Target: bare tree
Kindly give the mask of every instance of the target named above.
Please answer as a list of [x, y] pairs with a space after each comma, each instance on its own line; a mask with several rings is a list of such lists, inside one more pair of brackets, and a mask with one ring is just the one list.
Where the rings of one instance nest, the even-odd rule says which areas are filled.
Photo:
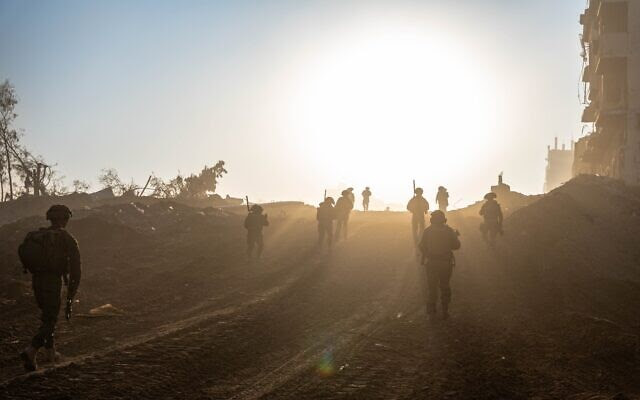
[[14, 87], [6, 80], [0, 85], [0, 139], [4, 152], [4, 163], [6, 163], [6, 171], [8, 180], [9, 192], [9, 199], [13, 199], [14, 195], [13, 188], [11, 147], [17, 145], [18, 141], [18, 134], [12, 126], [13, 122], [17, 116], [15, 112], [15, 107], [18, 102]]
[[210, 167], [205, 166], [199, 175], [191, 175], [185, 179], [185, 187], [182, 193], [188, 197], [198, 198], [205, 197], [210, 194], [215, 193], [218, 181], [227, 171], [224, 167], [224, 161], [219, 161], [214, 166]]
[[98, 181], [102, 186], [104, 188], [110, 188], [118, 192], [120, 191], [123, 185], [117, 171], [113, 168], [107, 168], [103, 169], [98, 177]]
[[85, 193], [89, 190], [90, 186], [90, 184], [85, 181], [80, 180], [76, 179], [77, 180], [73, 180], [72, 186], [73, 184], [74, 193]]
[[103, 187], [104, 188], [111, 188], [117, 196], [126, 196], [135, 195], [136, 191], [141, 188], [132, 180], [130, 183], [124, 183], [120, 178], [117, 171], [113, 168], [101, 169], [101, 174], [98, 176], [98, 180]]
[[224, 161], [220, 161], [211, 167], [205, 166], [198, 175], [192, 174], [186, 177], [179, 173], [172, 180], [165, 182], [162, 178], [152, 175], [148, 185], [153, 189], [153, 197], [170, 198], [203, 198], [215, 192], [218, 181], [227, 171], [224, 167]]
[[[56, 174], [51, 165], [47, 164], [41, 156], [35, 156], [20, 143], [21, 135], [12, 127], [17, 115], [15, 109], [18, 102], [15, 89], [7, 79], [0, 86], [0, 145], [3, 151], [0, 160], [2, 164], [0, 171], [0, 184], [2, 196], [4, 201], [4, 184], [7, 180], [9, 191], [9, 199], [13, 199], [17, 189], [22, 193], [37, 196], [59, 191], [61, 184], [60, 178], [56, 178]], [[14, 174], [23, 180], [23, 188], [17, 187], [14, 181]]]

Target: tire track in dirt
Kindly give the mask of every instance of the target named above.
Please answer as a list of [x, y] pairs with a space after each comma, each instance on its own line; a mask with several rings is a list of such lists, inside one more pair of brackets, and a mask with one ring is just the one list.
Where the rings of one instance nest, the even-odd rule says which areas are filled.
[[[117, 359], [119, 354], [135, 353], [137, 348], [148, 346], [148, 344], [170, 338], [175, 341], [175, 337], [187, 335], [199, 326], [214, 323], [220, 319], [229, 318], [248, 309], [268, 301], [295, 284], [296, 280], [301, 278], [305, 275], [296, 269], [299, 260], [308, 258], [309, 250], [300, 250], [301, 255], [288, 261], [285, 267], [280, 267], [269, 276], [263, 276], [268, 284], [278, 283], [260, 292], [249, 295], [242, 293], [242, 297], [251, 298], [241, 303], [221, 308], [215, 306], [217, 302], [205, 301], [198, 305], [191, 307], [191, 311], [202, 310], [199, 314], [161, 325], [155, 328], [150, 332], [136, 336], [116, 345], [110, 346], [100, 351], [76, 356], [55, 365], [45, 366], [36, 372], [25, 374], [6, 380], [0, 384], [0, 394], [6, 395], [8, 399], [12, 396], [20, 396], [20, 390], [12, 391], [14, 387], [28, 387], [25, 393], [32, 392], [32, 388], [36, 387], [33, 392], [47, 393], [49, 377], [58, 374], [62, 376], [70, 369], [82, 372], [87, 365], [91, 369], [109, 371], [108, 367], [103, 366], [103, 360]], [[232, 291], [229, 295], [239, 296], [237, 292]], [[231, 298], [226, 302], [234, 302]], [[37, 388], [41, 383], [43, 388]]]
[[205, 304], [191, 322], [182, 327], [122, 349], [84, 360], [80, 365], [70, 364], [1, 388], [0, 393], [16, 397], [45, 398], [54, 395], [78, 396], [82, 398], [234, 398], [238, 399], [321, 398], [526, 398], [536, 394], [531, 388], [552, 384], [547, 377], [519, 363], [520, 346], [530, 345], [516, 329], [522, 330], [521, 305], [511, 278], [499, 252], [493, 253], [484, 247], [474, 226], [452, 216], [452, 225], [463, 230], [463, 246], [453, 280], [452, 320], [446, 323], [426, 323], [421, 270], [413, 261], [404, 261], [411, 253], [410, 240], [399, 218], [386, 222], [372, 219], [355, 226], [348, 241], [338, 246], [332, 256], [318, 255], [289, 262], [292, 272], [273, 277], [268, 288], [282, 287], [267, 298], [221, 315]]
[[[234, 385], [219, 381], [204, 390], [205, 397], [217, 398], [252, 399], [264, 397], [269, 398], [273, 392], [286, 392], [295, 399], [300, 388], [313, 386], [317, 373], [322, 368], [340, 368], [335, 365], [321, 365], [328, 363], [334, 354], [355, 352], [375, 335], [389, 319], [396, 318], [405, 312], [408, 288], [416, 284], [414, 261], [410, 261], [394, 267], [398, 259], [406, 259], [407, 254], [412, 254], [411, 246], [406, 243], [402, 237], [382, 240], [370, 234], [377, 231], [385, 232], [384, 225], [376, 224], [356, 225], [348, 241], [340, 245], [335, 258], [333, 276], [340, 273], [340, 267], [348, 269], [363, 268], [370, 274], [379, 274], [381, 270], [387, 269], [390, 275], [378, 295], [379, 300], [371, 305], [367, 302], [355, 306], [345, 318], [323, 321], [324, 334], [318, 338], [312, 338], [312, 343], [298, 352], [290, 352], [257, 369], [253, 375], [244, 377], [242, 383], [238, 382]], [[373, 246], [380, 252], [370, 255], [373, 240]], [[307, 320], [314, 321], [313, 315], [309, 315]], [[357, 285], [358, 281], [350, 283]]]
[[[317, 376], [312, 368], [307, 369], [276, 390], [263, 397], [268, 399], [291, 398], [329, 399], [340, 398], [458, 398], [483, 396], [487, 398], [508, 394], [510, 398], [517, 398], [522, 385], [509, 354], [496, 352], [494, 347], [505, 334], [490, 328], [495, 317], [485, 314], [494, 302], [492, 291], [504, 289], [500, 283], [496, 284], [493, 274], [502, 272], [488, 268], [494, 260], [481, 246], [470, 227], [460, 222], [459, 226], [470, 236], [462, 239], [465, 246], [458, 256], [459, 260], [453, 279], [454, 290], [453, 321], [427, 323], [424, 308], [423, 268], [411, 262], [404, 267], [413, 278], [403, 291], [405, 295], [401, 314], [389, 319], [356, 344], [336, 353], [336, 363], [343, 366], [333, 376], [323, 377]], [[485, 369], [487, 374], [473, 373]], [[497, 366], [494, 356], [500, 359]], [[478, 388], [487, 389], [483, 394]], [[494, 385], [500, 379], [502, 384]]]
[[[318, 355], [309, 358], [306, 363], [275, 385], [269, 385], [255, 395], [239, 397], [245, 399], [263, 398], [267, 399], [286, 398], [337, 398], [348, 396], [354, 388], [366, 386], [374, 377], [381, 366], [373, 366], [360, 374], [354, 379], [340, 379], [346, 376], [343, 372], [352, 368], [350, 364], [364, 348], [372, 344], [383, 346], [379, 343], [379, 337], [387, 328], [387, 324], [395, 319], [403, 318], [412, 311], [411, 297], [407, 296], [416, 292], [415, 267], [413, 262], [407, 262], [400, 273], [400, 277], [394, 282], [387, 295], [387, 302], [379, 307], [375, 312], [375, 316], [362, 325], [352, 325], [352, 327], [334, 332], [336, 341], [332, 349], [333, 372], [327, 373], [319, 370], [317, 361], [321, 360]], [[328, 386], [333, 388], [327, 391]]]
[[327, 354], [328, 348], [331, 348], [331, 352], [355, 352], [361, 347], [363, 343], [382, 329], [382, 324], [391, 317], [396, 315], [402, 309], [405, 302], [404, 290], [407, 286], [409, 274], [404, 273], [402, 277], [397, 278], [386, 290], [384, 301], [372, 310], [366, 307], [345, 320], [337, 321], [334, 326], [330, 328], [326, 335], [329, 338], [313, 344], [307, 348], [282, 362], [275, 363], [271, 366], [264, 367], [267, 371], [257, 377], [249, 383], [249, 387], [229, 397], [231, 399], [242, 399], [246, 400], [262, 398], [283, 386], [290, 383], [297, 387], [304, 386], [308, 388], [310, 384], [301, 383], [301, 376], [317, 369], [318, 365]]

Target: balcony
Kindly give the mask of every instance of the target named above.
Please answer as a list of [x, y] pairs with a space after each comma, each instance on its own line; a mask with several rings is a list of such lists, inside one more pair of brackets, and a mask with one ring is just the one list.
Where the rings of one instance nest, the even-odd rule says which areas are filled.
[[628, 28], [629, 12], [628, 1], [622, 0], [602, 0], [598, 6], [596, 15], [595, 17], [602, 33], [627, 32]]
[[601, 75], [626, 75], [627, 63], [627, 57], [606, 57], [598, 60], [598, 64], [595, 73]]
[[592, 73], [592, 69], [591, 64], [587, 64], [584, 69], [582, 77], [582, 82], [589, 82], [591, 81]]
[[592, 75], [589, 87], [589, 93], [588, 97], [589, 101], [595, 105], [599, 104], [600, 99], [602, 92], [602, 83], [603, 79], [602, 75]]
[[604, 108], [597, 111], [595, 117], [594, 121], [597, 127], [614, 126], [620, 125], [626, 121], [627, 114], [627, 110], [623, 108]]
[[595, 122], [596, 120], [596, 106], [592, 103], [587, 106], [584, 110], [582, 116], [582, 122], [584, 123], [588, 123]]
[[628, 37], [628, 33], [608, 33], [600, 35], [599, 43], [597, 51], [595, 53], [595, 60], [596, 69], [596, 73], [600, 74], [606, 67], [609, 59], [624, 59], [629, 54]]
[[600, 41], [598, 51], [598, 55], [601, 57], [626, 57], [629, 51], [628, 44], [628, 34], [625, 32], [618, 32], [614, 33], [601, 33], [599, 39]]

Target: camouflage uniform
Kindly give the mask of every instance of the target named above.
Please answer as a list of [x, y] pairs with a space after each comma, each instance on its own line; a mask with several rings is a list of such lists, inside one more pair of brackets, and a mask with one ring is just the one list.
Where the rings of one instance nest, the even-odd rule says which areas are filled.
[[37, 304], [41, 311], [41, 325], [36, 335], [32, 338], [31, 345], [36, 349], [44, 346], [47, 349], [54, 349], [54, 334], [61, 303], [61, 290], [63, 277], [68, 270], [68, 289], [67, 298], [72, 299], [75, 295], [80, 282], [81, 274], [81, 262], [79, 248], [74, 237], [63, 228], [44, 228], [56, 232], [59, 238], [56, 242], [56, 249], [55, 254], [60, 255], [53, 262], [54, 267], [52, 271], [42, 272], [37, 272], [32, 275], [32, 286]]
[[438, 203], [439, 209], [441, 211], [446, 212], [449, 204], [449, 196], [448, 191], [444, 188], [439, 188], [439, 189], [436, 196], [436, 203]]
[[346, 240], [348, 228], [348, 224], [350, 213], [354, 205], [349, 194], [345, 191], [341, 197], [337, 201], [334, 209], [335, 211], [335, 216], [337, 221], [336, 226], [335, 236], [336, 240], [340, 240], [341, 232]]
[[252, 212], [245, 218], [244, 226], [247, 230], [247, 255], [251, 256], [255, 247], [257, 246], [257, 257], [261, 256], [264, 246], [262, 231], [264, 226], [268, 226], [269, 224], [267, 216], [262, 214], [260, 208], [260, 212]]
[[331, 247], [333, 239], [333, 230], [334, 208], [331, 202], [326, 200], [321, 203], [317, 210], [317, 214], [316, 218], [318, 222], [318, 245], [321, 247], [323, 244], [326, 236], [328, 246]]
[[372, 194], [372, 192], [368, 189], [370, 188], [366, 188], [362, 193], [363, 201], [363, 209], [364, 211], [368, 211], [369, 207], [370, 198]]
[[425, 214], [427, 214], [429, 209], [429, 204], [425, 198], [420, 195], [416, 195], [408, 202], [407, 206], [407, 210], [412, 213], [412, 232], [415, 245], [419, 242], [420, 238], [420, 233], [424, 232], [425, 226]]
[[[426, 260], [425, 266], [427, 283], [427, 313], [431, 315], [435, 314], [439, 290], [442, 311], [445, 318], [448, 314], [448, 307], [451, 300], [451, 293], [450, 282], [455, 262], [453, 251], [460, 248], [460, 243], [457, 233], [445, 223], [437, 224], [431, 224], [424, 232], [419, 246], [423, 256], [423, 260]], [[438, 247], [438, 251], [433, 249]]]
[[500, 204], [493, 198], [488, 198], [481, 208], [479, 213], [484, 219], [484, 221], [480, 228], [484, 240], [494, 244], [497, 234], [502, 232], [503, 215]]

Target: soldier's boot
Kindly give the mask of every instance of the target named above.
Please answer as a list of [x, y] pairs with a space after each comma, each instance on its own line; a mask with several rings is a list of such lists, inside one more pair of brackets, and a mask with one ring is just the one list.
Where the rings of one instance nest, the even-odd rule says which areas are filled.
[[60, 353], [56, 351], [55, 347], [51, 348], [45, 348], [43, 349], [44, 361], [48, 363], [55, 363], [59, 362], [61, 358], [61, 354]]
[[36, 370], [37, 368], [36, 355], [39, 350], [32, 346], [27, 346], [20, 355], [24, 367], [27, 372], [31, 372]]

